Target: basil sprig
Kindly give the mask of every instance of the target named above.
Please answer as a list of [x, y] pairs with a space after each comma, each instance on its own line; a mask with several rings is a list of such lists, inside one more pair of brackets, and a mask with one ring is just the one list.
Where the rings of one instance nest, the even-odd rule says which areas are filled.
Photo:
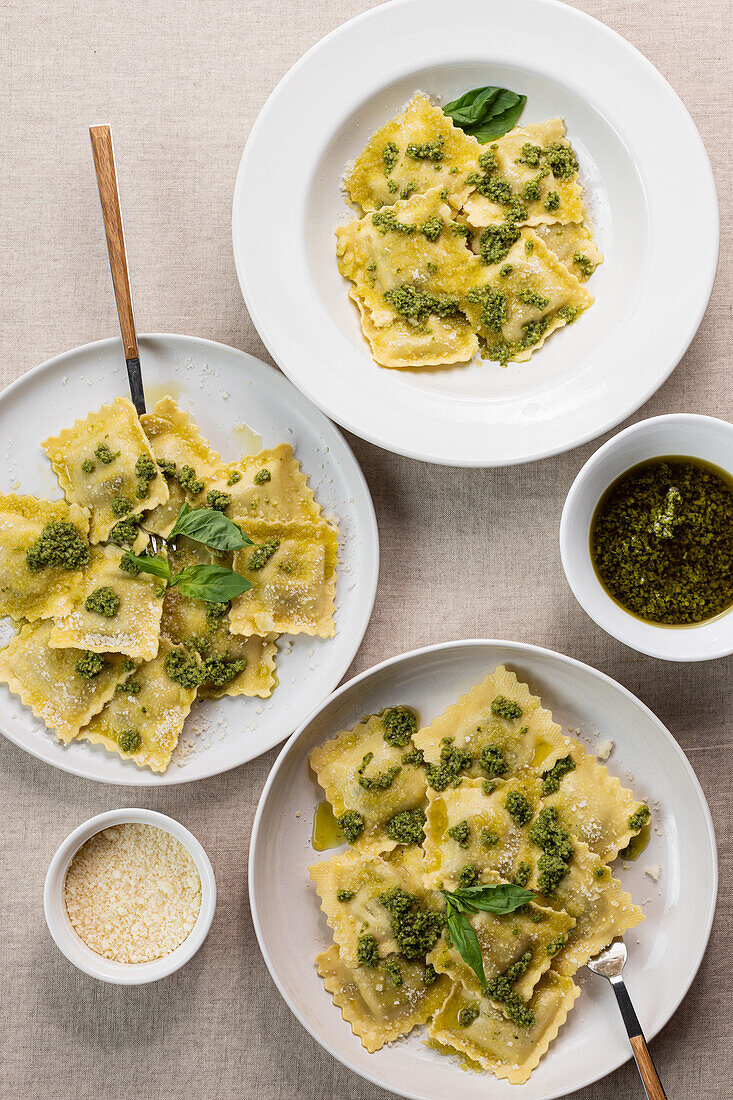
[[487, 982], [484, 969], [481, 948], [476, 934], [466, 914], [483, 911], [501, 915], [509, 914], [535, 898], [534, 892], [511, 884], [489, 884], [458, 888], [455, 892], [442, 891], [446, 901], [446, 921], [451, 942], [466, 963], [478, 977], [483, 992], [486, 993]]
[[454, 124], [483, 144], [502, 136], [516, 125], [526, 102], [526, 95], [518, 94], [510, 90], [493, 86], [486, 86], [471, 90], [443, 107], [443, 112], [453, 120]]
[[177, 535], [183, 535], [210, 548], [222, 551], [234, 551], [252, 545], [252, 541], [242, 532], [241, 528], [223, 513], [215, 509], [204, 507], [191, 508], [187, 501], [183, 503], [173, 527], [166, 541], [171, 542]]
[[[124, 558], [136, 566], [139, 571], [153, 575], [166, 582], [166, 588], [177, 587], [182, 595], [214, 603], [227, 603], [252, 587], [251, 582], [235, 571], [224, 566], [209, 564], [198, 564], [185, 568], [173, 576], [169, 561], [157, 555], [138, 555], [128, 551]], [[235, 523], [218, 510], [202, 507], [193, 509], [184, 501], [171, 531], [165, 540], [168, 545], [179, 535], [183, 535], [210, 548], [220, 551], [236, 550], [254, 544]]]
[[237, 572], [222, 566], [203, 564], [198, 564], [183, 569], [170, 580], [169, 587], [177, 587], [182, 595], [215, 603], [225, 603], [240, 595], [252, 587], [251, 582]]

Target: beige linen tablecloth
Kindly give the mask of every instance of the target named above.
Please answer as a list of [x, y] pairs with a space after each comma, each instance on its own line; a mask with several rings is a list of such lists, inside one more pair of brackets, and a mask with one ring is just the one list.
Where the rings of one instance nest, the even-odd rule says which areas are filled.
[[[75, 1100], [173, 1100], [178, 1098], [284, 1100], [377, 1100], [388, 1095], [342, 1068], [307, 1035], [279, 997], [260, 956], [248, 911], [246, 861], [252, 815], [275, 752], [219, 778], [153, 793], [101, 786], [52, 770], [0, 738], [0, 859], [0, 1097]], [[231, 194], [241, 150], [258, 110], [283, 73], [325, 33], [371, 5], [369, 0], [5, 0], [0, 9], [4, 58], [0, 90], [2, 385], [51, 355], [118, 332], [87, 133], [88, 123], [110, 122], [115, 140], [139, 330], [197, 334], [267, 357], [244, 307], [235, 276], [230, 239]], [[415, 646], [462, 637], [503, 636], [558, 649], [613, 675], [659, 714], [682, 745], [699, 776], [715, 819], [721, 858], [721, 892], [711, 943], [691, 993], [652, 1047], [671, 1100], [722, 1100], [733, 1093], [728, 1057], [731, 1032], [731, 660], [680, 667], [641, 657], [604, 635], [577, 606], [564, 580], [556, 541], [563, 496], [596, 443], [541, 463], [506, 470], [458, 471], [406, 460], [351, 439], [373, 493], [381, 533], [382, 565], [374, 616], [350, 673]], [[51, 854], [71, 829], [92, 813], [136, 803], [172, 814], [193, 830], [212, 856], [219, 887], [218, 910], [208, 942], [190, 965], [164, 983], [133, 989], [105, 986], [78, 973], [59, 953], [45, 930], [41, 886]], [[574, 0], [640, 48], [674, 85], [700, 129], [716, 173], [724, 222], [722, 261], [710, 306], [692, 346], [670, 380], [637, 416], [692, 410], [730, 418], [731, 195], [730, 5], [721, 0]], [[632, 1100], [642, 1093], [632, 1064], [577, 1095], [584, 1100]], [[531, 600], [521, 590], [530, 577]]]

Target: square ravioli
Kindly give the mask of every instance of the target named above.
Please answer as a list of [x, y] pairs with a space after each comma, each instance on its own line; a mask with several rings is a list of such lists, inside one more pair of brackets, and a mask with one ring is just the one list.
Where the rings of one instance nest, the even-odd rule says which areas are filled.
[[482, 263], [465, 245], [465, 227], [453, 221], [452, 212], [438, 188], [367, 215], [336, 230], [338, 263], [341, 274], [353, 282], [354, 291], [367, 311], [372, 325], [381, 328], [401, 320], [412, 324], [419, 334], [434, 318], [458, 318], [465, 293], [480, 280]]
[[355, 967], [358, 962], [360, 939], [365, 933], [373, 939], [379, 958], [383, 959], [402, 950], [390, 912], [381, 899], [397, 888], [414, 897], [413, 908], [438, 914], [432, 926], [427, 929], [427, 938], [422, 955], [435, 946], [443, 926], [443, 906], [439, 892], [424, 889], [422, 878], [422, 857], [419, 849], [415, 846], [396, 849], [387, 856], [365, 855], [350, 850], [311, 865], [308, 870], [320, 898], [321, 906], [343, 960]]
[[[167, 590], [163, 600], [161, 634], [172, 642], [184, 645], [190, 651], [200, 654], [203, 664], [210, 676], [200, 688], [199, 695], [203, 697], [246, 696], [265, 698], [270, 696], [277, 683], [275, 664], [277, 649], [275, 634], [266, 637], [234, 635], [229, 629], [228, 604], [210, 603], [182, 595], [175, 586]], [[195, 564], [212, 564], [215, 560], [213, 551], [186, 538], [177, 538], [175, 550], [169, 550], [169, 559], [174, 573]]]
[[54, 649], [49, 647], [49, 637], [53, 626], [49, 619], [24, 625], [19, 632], [0, 652], [0, 682], [8, 685], [9, 690], [56, 734], [61, 741], [69, 742], [94, 715], [99, 712], [133, 671], [135, 663], [118, 654], [95, 654], [79, 649]]
[[183, 655], [184, 651], [161, 638], [159, 653], [152, 661], [140, 665], [121, 691], [116, 691], [108, 704], [79, 731], [78, 737], [102, 746], [141, 767], [149, 767], [156, 772], [164, 772], [168, 765], [196, 695], [196, 687], [189, 687], [181, 683], [176, 667], [169, 659], [176, 654]]
[[342, 730], [332, 739], [313, 749], [309, 757], [309, 763], [333, 810], [340, 824], [349, 840], [357, 850], [370, 852], [389, 851], [396, 847], [400, 833], [393, 822], [402, 812], [422, 809], [426, 794], [425, 770], [416, 761], [407, 759], [411, 754], [412, 745], [408, 737], [400, 736], [405, 727], [393, 724], [390, 715], [408, 708], [394, 707], [380, 714], [367, 716], [351, 729]]
[[[498, 877], [512, 882], [521, 866], [529, 866], [530, 857], [537, 857], [529, 842], [528, 825], [540, 806], [540, 783], [534, 776], [528, 775], [501, 781], [487, 781], [463, 779], [458, 787], [451, 787], [441, 793], [429, 791], [424, 847], [426, 884], [438, 888], [455, 889], [462, 884], [468, 868], [474, 870], [478, 880], [485, 881]], [[511, 813], [509, 807], [520, 804], [524, 813]]]
[[406, 368], [466, 362], [477, 352], [479, 346], [478, 339], [463, 314], [443, 318], [431, 315], [429, 319], [421, 323], [414, 323], [404, 319], [398, 319], [381, 328], [374, 324], [369, 310], [352, 287], [348, 294], [359, 310], [363, 334], [370, 346], [373, 358], [381, 366], [395, 368]]
[[479, 335], [486, 343], [486, 356], [501, 363], [527, 361], [555, 330], [575, 321], [593, 302], [593, 298], [563, 262], [548, 248], [532, 229], [522, 228], [490, 227], [482, 232], [478, 245], [483, 264], [481, 275], [467, 293], [466, 314]]
[[321, 637], [332, 637], [335, 632], [334, 621], [338, 531], [326, 523], [256, 523], [248, 524], [247, 533], [255, 545], [234, 552], [233, 568], [251, 582], [252, 588], [232, 601], [229, 619], [231, 631], [236, 634], [264, 636], [273, 633], [303, 634]]
[[475, 1064], [514, 1084], [521, 1084], [527, 1080], [557, 1035], [581, 990], [570, 979], [548, 970], [536, 988], [528, 1005], [531, 1026], [521, 1027], [510, 1020], [488, 999], [480, 998], [456, 985], [433, 1019], [429, 1031], [430, 1039], [447, 1048], [446, 1053], [458, 1052]]
[[56, 436], [47, 438], [42, 445], [67, 500], [89, 509], [91, 513], [90, 539], [94, 543], [105, 541], [117, 522], [127, 516], [139, 515], [144, 509], [152, 509], [168, 500], [168, 491], [163, 476], [159, 473], [155, 460], [132, 403], [128, 399], [116, 398], [113, 402], [90, 414]]
[[583, 222], [586, 212], [582, 197], [582, 189], [577, 178], [578, 162], [566, 136], [564, 122], [560, 117], [540, 123], [517, 127], [480, 151], [469, 179], [475, 186], [463, 205], [463, 212], [471, 226], [479, 228], [503, 223], [512, 202], [519, 203], [522, 209], [514, 220], [529, 225], [557, 222]]
[[417, 192], [422, 193], [437, 186], [447, 190], [447, 199], [458, 210], [471, 189], [465, 178], [477, 160], [481, 148], [476, 140], [455, 126], [439, 107], [433, 105], [424, 93], [417, 92], [402, 111], [374, 134], [345, 177], [344, 184], [351, 200], [366, 211], [371, 211]]
[[511, 776], [545, 758], [553, 747], [563, 747], [565, 743], [560, 726], [526, 684], [521, 683], [513, 672], [500, 665], [480, 683], [476, 685], [414, 736], [415, 746], [423, 751], [426, 761], [435, 766], [441, 765], [441, 757], [447, 757], [459, 750], [465, 757], [458, 773], [491, 780]]
[[256, 521], [288, 522], [293, 521], [318, 522], [322, 512], [299, 462], [294, 458], [292, 445], [281, 444], [219, 467], [207, 483], [208, 490], [226, 494], [230, 501], [225, 510], [227, 516], [246, 530], [249, 522]]
[[586, 224], [572, 223], [557, 223], [538, 225], [534, 226], [534, 232], [573, 274], [581, 283], [586, 282], [603, 261], [603, 257], [595, 242], [590, 228]]
[[340, 958], [338, 947], [334, 945], [316, 957], [316, 965], [327, 992], [331, 994], [335, 1006], [340, 1009], [343, 1018], [368, 1052], [373, 1053], [385, 1044], [409, 1033], [415, 1026], [426, 1023], [441, 1006], [450, 990], [450, 981], [443, 976], [434, 977], [432, 972], [427, 970], [424, 963], [402, 960], [399, 965], [399, 982], [395, 983], [394, 977], [381, 966], [370, 968], [362, 966], [352, 968]]
[[222, 461], [221, 456], [213, 449], [189, 414], [180, 408], [172, 397], [166, 395], [158, 401], [151, 412], [143, 414], [140, 420], [157, 463], [163, 472], [170, 497], [146, 516], [145, 527], [154, 533], [168, 536], [183, 503], [189, 495], [201, 505], [204, 483], [196, 493], [192, 492], [202, 479], [205, 483]]
[[[503, 976], [515, 966], [522, 972], [512, 986], [515, 993], [526, 1001], [542, 976], [551, 966], [553, 958], [562, 948], [576, 921], [570, 915], [531, 904], [510, 914], [500, 915], [484, 912], [469, 914], [467, 918], [475, 933], [481, 950], [485, 975], [489, 983]], [[428, 956], [428, 960], [439, 973], [444, 973], [478, 997], [483, 993], [478, 977], [444, 935]]]
[[55, 648], [75, 647], [98, 652], [116, 652], [141, 660], [150, 660], [157, 654], [162, 610], [161, 581], [146, 572], [133, 576], [119, 566], [125, 552], [114, 546], [93, 547], [91, 563], [85, 571], [84, 584], [75, 607], [67, 614], [56, 618], [50, 636], [50, 645]]
[[0, 494], [0, 615], [9, 615], [15, 620], [35, 620], [69, 612], [73, 607], [84, 584], [85, 569], [92, 557], [88, 541], [89, 514], [86, 509], [62, 500], [48, 501], [29, 496]]

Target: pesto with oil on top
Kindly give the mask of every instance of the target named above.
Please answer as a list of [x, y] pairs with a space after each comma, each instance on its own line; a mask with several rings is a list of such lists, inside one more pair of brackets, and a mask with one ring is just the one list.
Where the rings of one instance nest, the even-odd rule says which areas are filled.
[[591, 523], [590, 552], [597, 574], [610, 595], [630, 613], [644, 620], [669, 625], [682, 625], [701, 622], [722, 613], [733, 604], [733, 480], [722, 470], [692, 458], [675, 456], [638, 464], [614, 482], [600, 500]]

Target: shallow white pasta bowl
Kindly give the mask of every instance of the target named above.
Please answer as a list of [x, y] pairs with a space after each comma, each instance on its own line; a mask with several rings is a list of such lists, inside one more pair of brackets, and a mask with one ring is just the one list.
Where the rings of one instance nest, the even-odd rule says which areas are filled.
[[[601, 739], [615, 742], [607, 767], [651, 806], [653, 827], [649, 846], [639, 860], [624, 867], [614, 864], [614, 872], [644, 910], [646, 919], [626, 937], [629, 954], [627, 984], [648, 1038], [654, 1036], [672, 1016], [693, 980], [707, 944], [717, 893], [717, 859], [713, 827], [703, 792], [686, 757], [662, 723], [624, 687], [590, 667], [558, 653], [520, 643], [479, 640], [437, 645], [395, 657], [356, 677], [330, 696], [284, 746], [265, 786], [255, 818], [250, 849], [249, 884], [253, 920], [263, 955], [281, 994], [302, 1024], [326, 1050], [359, 1075], [390, 1091], [415, 1100], [440, 1100], [455, 1095], [469, 1100], [520, 1097], [524, 1100], [552, 1100], [585, 1086], [614, 1070], [631, 1056], [612, 993], [605, 984], [587, 980], [565, 1026], [528, 1082], [520, 1087], [484, 1074], [466, 1073], [456, 1062], [425, 1046], [424, 1029], [373, 1054], [366, 1053], [323, 988], [312, 959], [332, 942], [307, 866], [333, 853], [318, 854], [310, 845], [314, 813], [323, 796], [307, 766], [309, 750], [366, 715], [400, 703], [415, 707], [423, 725], [503, 662], [538, 695], [564, 728], [573, 727], [590, 752]], [[645, 874], [646, 865], [662, 868], [658, 883]]]
[[[166, 773], [156, 774], [93, 744], [77, 741], [64, 745], [4, 685], [0, 685], [0, 731], [20, 747], [60, 769], [100, 781], [135, 786], [158, 786], [185, 782], [220, 773], [252, 759], [281, 742], [341, 680], [361, 642], [372, 611], [378, 575], [379, 553], [376, 519], [368, 487], [355, 458], [340, 432], [275, 369], [243, 352], [211, 341], [177, 335], [141, 336], [140, 354], [148, 406], [168, 392], [192, 415], [221, 456], [232, 458], [283, 442], [292, 444], [326, 517], [338, 519], [340, 537], [334, 638], [282, 637], [276, 662], [279, 683], [270, 698], [228, 698], [196, 702]], [[31, 370], [0, 394], [0, 437], [3, 441], [3, 469], [0, 490], [57, 499], [62, 494], [39, 442], [115, 397], [129, 394], [120, 339], [110, 339], [69, 351]]]
[[[719, 232], [716, 193], [710, 166], [697, 130], [674, 91], [646, 59], [618, 35], [585, 14], [555, 0], [396, 0], [359, 16], [324, 38], [291, 69], [268, 99], [251, 132], [241, 160], [233, 200], [233, 247], [241, 289], [254, 323], [275, 360], [302, 391], [342, 426], [383, 447], [419, 459], [459, 466], [504, 466], [565, 451], [608, 430], [644, 403], [676, 366], [694, 336], [708, 301], [716, 268]], [[590, 217], [605, 261], [587, 285], [596, 302], [576, 323], [557, 333], [526, 363], [503, 367], [487, 361], [441, 368], [391, 370], [375, 365], [336, 262], [334, 228], [356, 216], [345, 204], [341, 183], [345, 167], [358, 155], [373, 132], [395, 115], [418, 88], [447, 102], [469, 89], [490, 83], [528, 95], [520, 125], [562, 115], [577, 154]], [[674, 172], [669, 169], [670, 149], [675, 149]]]
[[[47, 873], [44, 888], [44, 912], [49, 930], [60, 951], [82, 972], [107, 983], [125, 985], [140, 985], [159, 980], [179, 969], [195, 955], [208, 935], [216, 907], [216, 886], [212, 866], [204, 849], [191, 832], [174, 819], [160, 813], [144, 809], [129, 808], [110, 811], [91, 818], [72, 832], [55, 853]], [[181, 843], [192, 857], [201, 880], [201, 906], [196, 922], [186, 939], [173, 951], [159, 959], [139, 964], [124, 964], [106, 958], [89, 948], [76, 932], [69, 918], [65, 901], [65, 878], [75, 854], [89, 839], [106, 828], [127, 823], [138, 823], [157, 827], [169, 833]]]
[[622, 474], [637, 464], [656, 457], [677, 456], [697, 458], [718, 467], [733, 478], [733, 425], [716, 418], [695, 414], [671, 414], [642, 421], [626, 429], [602, 446], [580, 470], [566, 498], [560, 525], [560, 545], [562, 561], [567, 580], [577, 600], [592, 619], [607, 632], [625, 644], [648, 655], [669, 661], [704, 661], [733, 654], [733, 609], [699, 624], [675, 627], [646, 622], [627, 612], [606, 590], [595, 571], [590, 554], [590, 529], [596, 507], [605, 490]]

